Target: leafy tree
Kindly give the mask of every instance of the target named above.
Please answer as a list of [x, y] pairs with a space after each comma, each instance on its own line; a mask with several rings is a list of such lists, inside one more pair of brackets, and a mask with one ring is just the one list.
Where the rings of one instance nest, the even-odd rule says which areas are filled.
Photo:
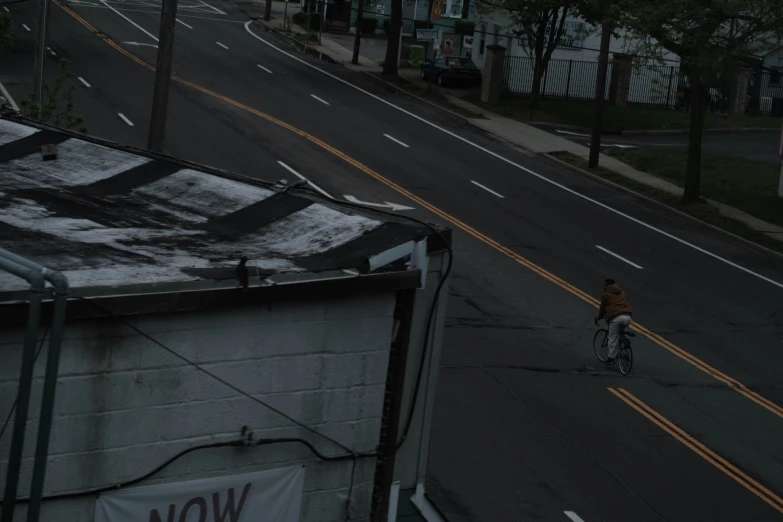
[[506, 14], [508, 18], [508, 31], [516, 37], [521, 38], [530, 57], [533, 68], [533, 78], [530, 99], [530, 108], [538, 107], [543, 78], [546, 72], [552, 55], [559, 43], [566, 19], [572, 12], [578, 0], [479, 0], [477, 7], [479, 15], [488, 14], [494, 11], [499, 11]]
[[783, 36], [783, 3], [779, 0], [621, 0], [623, 10], [626, 14], [624, 24], [633, 35], [645, 44], [649, 52], [668, 51], [680, 57], [690, 93], [690, 107], [691, 113], [687, 168], [683, 199], [684, 204], [700, 200], [700, 184], [704, 114], [708, 104], [710, 87], [717, 79], [740, 66], [749, 57], [761, 55], [780, 47], [780, 41]]
[[20, 108], [23, 115], [29, 118], [70, 130], [74, 129], [83, 133], [87, 132], [84, 118], [74, 114], [75, 105], [73, 93], [75, 89], [75, 85], [67, 83], [74, 75], [66, 70], [68, 62], [63, 58], [59, 62], [59, 72], [52, 83], [43, 82], [42, 102], [40, 106], [36, 101], [35, 93], [31, 93], [29, 97], [20, 102]]
[[13, 47], [13, 37], [14, 35], [12, 31], [12, 18], [10, 14], [5, 14], [0, 14], [0, 52]]

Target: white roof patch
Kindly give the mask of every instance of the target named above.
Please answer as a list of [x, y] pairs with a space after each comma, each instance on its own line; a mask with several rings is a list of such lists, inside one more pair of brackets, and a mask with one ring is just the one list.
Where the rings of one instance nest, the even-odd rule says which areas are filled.
[[39, 131], [37, 129], [6, 120], [0, 120], [0, 145], [3, 145], [7, 143], [27, 137]]
[[[143, 186], [133, 191], [136, 196], [149, 201], [159, 209], [173, 213], [180, 217], [194, 221], [205, 221], [210, 217], [226, 215], [263, 200], [273, 195], [271, 191], [250, 185], [189, 169], [184, 169], [155, 182]], [[189, 212], [176, 212], [171, 206], [183, 209]]]
[[133, 155], [96, 144], [76, 139], [69, 139], [57, 145], [57, 159], [53, 161], [43, 161], [40, 153], [35, 153], [7, 162], [4, 171], [5, 180], [3, 185], [5, 189], [14, 188], [52, 187], [85, 185], [109, 178], [150, 161], [148, 158]]

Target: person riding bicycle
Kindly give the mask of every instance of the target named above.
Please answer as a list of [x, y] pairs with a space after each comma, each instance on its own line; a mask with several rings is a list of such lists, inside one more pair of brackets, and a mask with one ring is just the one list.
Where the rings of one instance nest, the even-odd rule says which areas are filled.
[[606, 320], [608, 324], [608, 355], [607, 364], [614, 364], [619, 348], [619, 339], [620, 335], [632, 322], [632, 309], [626, 298], [625, 294], [615, 282], [613, 279], [606, 279], [604, 283], [604, 288], [602, 294], [600, 307], [598, 315], [595, 319], [596, 325], [601, 318]]

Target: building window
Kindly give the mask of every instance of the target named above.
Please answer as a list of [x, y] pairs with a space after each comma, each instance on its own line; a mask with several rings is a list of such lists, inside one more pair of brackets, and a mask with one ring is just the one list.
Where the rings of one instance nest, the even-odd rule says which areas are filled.
[[463, 18], [463, 0], [446, 0], [445, 4], [445, 8], [442, 16], [448, 18]]

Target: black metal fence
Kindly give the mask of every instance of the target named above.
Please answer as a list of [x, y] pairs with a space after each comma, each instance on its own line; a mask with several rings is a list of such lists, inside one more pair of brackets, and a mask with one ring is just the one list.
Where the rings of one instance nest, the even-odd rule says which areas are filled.
[[[543, 98], [570, 100], [591, 100], [595, 98], [595, 92], [598, 62], [567, 60], [550, 60], [547, 70], [542, 80], [541, 91]], [[679, 84], [679, 68], [675, 66], [644, 66], [633, 66], [630, 83], [629, 102], [649, 105], [672, 106], [676, 103]], [[510, 56], [506, 58], [504, 72], [504, 95], [529, 95], [532, 89], [533, 77], [533, 60], [528, 57]], [[605, 96], [609, 96], [613, 64], [609, 63]]]

